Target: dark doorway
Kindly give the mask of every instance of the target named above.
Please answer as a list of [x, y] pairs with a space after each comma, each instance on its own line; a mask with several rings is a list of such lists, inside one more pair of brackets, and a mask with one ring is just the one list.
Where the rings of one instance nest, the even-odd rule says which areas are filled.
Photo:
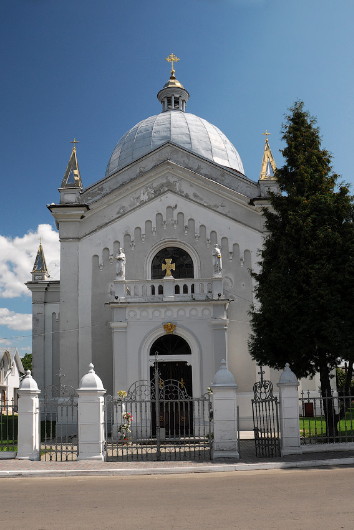
[[[190, 365], [185, 361], [159, 361], [157, 356], [168, 355], [191, 355], [191, 350], [187, 341], [178, 335], [172, 334], [167, 334], [158, 338], [153, 344], [150, 350], [150, 356], [156, 356], [156, 360], [150, 370], [150, 380], [154, 383], [155, 366], [158, 365], [159, 377], [159, 383], [158, 396], [160, 403], [160, 411], [159, 420], [160, 428], [165, 429], [166, 437], [177, 436], [186, 436], [191, 435], [193, 430], [192, 369]], [[156, 434], [156, 395], [155, 400], [152, 404], [152, 423], [153, 433]]]
[[192, 389], [192, 368], [184, 361], [168, 362], [170, 361], [155, 362], [150, 369], [150, 376], [153, 387], [155, 384], [155, 369], [157, 364], [159, 373], [158, 382], [158, 396], [156, 396], [156, 390], [152, 393], [153, 397], [152, 406], [152, 429], [153, 435], [156, 435], [156, 397], [158, 397], [159, 402], [159, 427], [164, 430], [166, 437], [184, 437], [193, 435], [193, 412]]
[[[188, 365], [185, 361], [170, 362], [166, 361], [160, 362], [159, 360], [158, 365], [158, 369], [160, 376], [160, 383], [165, 383], [171, 380], [176, 384], [176, 389], [171, 388], [170, 395], [172, 399], [181, 399], [182, 396], [192, 398], [192, 367]], [[153, 366], [150, 367], [150, 380], [154, 381], [154, 372], [156, 365], [156, 361]], [[163, 393], [161, 393], [162, 397]]]

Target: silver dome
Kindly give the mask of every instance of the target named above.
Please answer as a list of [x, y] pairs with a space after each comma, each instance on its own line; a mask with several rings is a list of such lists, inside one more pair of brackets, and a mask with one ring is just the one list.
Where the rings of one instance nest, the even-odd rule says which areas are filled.
[[218, 128], [207, 121], [195, 115], [176, 110], [171, 110], [152, 116], [138, 123], [123, 136], [114, 149], [107, 167], [106, 176], [110, 176], [122, 168], [167, 142], [171, 142], [218, 164], [232, 168], [244, 174], [244, 168], [240, 157], [236, 149], [222, 132]]

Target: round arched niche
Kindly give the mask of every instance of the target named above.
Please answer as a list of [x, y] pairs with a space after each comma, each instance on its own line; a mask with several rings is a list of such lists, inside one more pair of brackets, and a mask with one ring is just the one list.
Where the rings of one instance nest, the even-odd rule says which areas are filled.
[[192, 258], [188, 252], [180, 247], [172, 246], [166, 246], [158, 251], [153, 258], [151, 264], [151, 279], [161, 279], [165, 277], [166, 273], [162, 266], [165, 264], [165, 259], [172, 259], [171, 263], [175, 265], [175, 269], [172, 272], [173, 277], [177, 279], [186, 278], [194, 278], [194, 266]]
[[147, 254], [145, 260], [144, 268], [145, 272], [145, 277], [151, 280], [152, 262], [157, 253], [164, 249], [169, 248], [176, 248], [184, 250], [190, 257], [192, 261], [193, 265], [193, 278], [200, 278], [200, 259], [196, 249], [192, 246], [186, 243], [176, 239], [166, 239], [158, 242], [153, 246]]

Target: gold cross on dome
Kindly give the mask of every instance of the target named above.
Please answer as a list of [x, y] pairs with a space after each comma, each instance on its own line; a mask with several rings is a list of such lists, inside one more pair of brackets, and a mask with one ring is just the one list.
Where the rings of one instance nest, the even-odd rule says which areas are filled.
[[175, 54], [171, 53], [168, 57], [165, 58], [165, 60], [171, 63], [171, 74], [175, 72], [174, 67], [174, 63], [180, 61], [180, 57], [179, 59]]
[[165, 258], [165, 264], [162, 264], [162, 271], [166, 271], [166, 273], [165, 278], [169, 278], [173, 277], [171, 271], [174, 270], [175, 270], [175, 264], [173, 263], [171, 258]]

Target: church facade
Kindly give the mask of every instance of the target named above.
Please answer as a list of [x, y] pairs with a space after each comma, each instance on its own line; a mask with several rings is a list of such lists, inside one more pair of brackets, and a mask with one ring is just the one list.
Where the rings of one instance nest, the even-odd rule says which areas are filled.
[[245, 176], [241, 159], [236, 149], [220, 130], [205, 120], [187, 112], [188, 92], [176, 78], [173, 63], [170, 78], [157, 96], [161, 106], [161, 113], [143, 120], [126, 133], [117, 144], [109, 161], [105, 178], [84, 189], [81, 179], [75, 144], [60, 189], [60, 203], [48, 206], [59, 228], [61, 281], [51, 281], [45, 264], [44, 249], [40, 246], [32, 273], [32, 281], [27, 283], [33, 298], [33, 369], [39, 388], [60, 382], [76, 387], [91, 361], [110, 395], [126, 389], [137, 380], [149, 380], [157, 361], [162, 378], [182, 380], [191, 396], [198, 397], [207, 390], [223, 358], [237, 380], [242, 429], [250, 426], [252, 388], [259, 370], [247, 351], [250, 331], [249, 310], [253, 300], [253, 281], [249, 270], [256, 268], [264, 232], [262, 209], [267, 203], [268, 191], [277, 187], [273, 174], [275, 164], [266, 138], [260, 178], [256, 183]]

